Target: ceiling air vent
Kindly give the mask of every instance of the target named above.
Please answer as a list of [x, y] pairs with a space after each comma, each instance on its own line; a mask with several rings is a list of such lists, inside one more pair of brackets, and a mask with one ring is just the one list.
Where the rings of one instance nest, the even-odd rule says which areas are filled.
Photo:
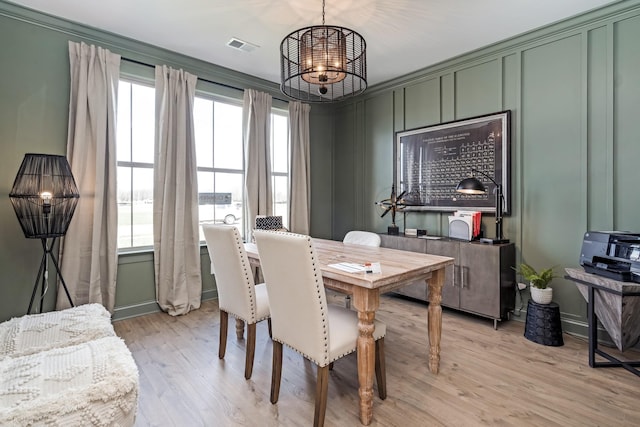
[[245, 52], [251, 52], [255, 50], [258, 46], [241, 40], [234, 37], [235, 38], [232, 38], [228, 41], [227, 46]]

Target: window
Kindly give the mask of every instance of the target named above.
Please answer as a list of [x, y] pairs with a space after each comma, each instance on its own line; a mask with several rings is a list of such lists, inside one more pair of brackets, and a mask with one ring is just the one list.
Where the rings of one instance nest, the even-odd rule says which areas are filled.
[[[194, 103], [194, 115], [198, 182], [199, 200], [199, 214], [200, 224], [211, 223], [235, 224], [243, 231], [243, 211], [244, 189], [243, 181], [244, 169], [242, 119], [243, 111], [241, 102], [233, 103], [197, 96]], [[200, 228], [200, 239], [204, 241], [204, 237]]]
[[[122, 250], [151, 247], [153, 243], [153, 183], [155, 120], [155, 90], [152, 85], [129, 80], [121, 79], [119, 83], [117, 129], [117, 160], [118, 248]], [[199, 199], [199, 223], [218, 223], [235, 224], [245, 236], [243, 215], [244, 211], [244, 157], [242, 120], [243, 112], [241, 100], [234, 100], [198, 95], [194, 102], [194, 119]], [[271, 116], [272, 183], [275, 215], [282, 215], [285, 228], [288, 218], [288, 173], [289, 169], [288, 124], [288, 112], [274, 109]], [[200, 240], [205, 240], [200, 228]]]
[[[244, 187], [243, 183], [244, 171], [244, 157], [242, 120], [243, 116], [242, 103], [228, 100], [221, 100], [197, 96], [194, 105], [194, 115], [197, 156], [200, 224], [211, 223], [235, 224], [241, 231], [242, 235], [246, 235], [244, 228]], [[288, 116], [286, 112], [273, 109], [271, 116], [271, 148], [273, 199], [273, 210], [275, 215], [282, 215], [285, 228], [288, 217], [288, 157]], [[201, 229], [199, 238], [204, 239]]]
[[124, 80], [120, 80], [119, 85], [117, 116], [117, 189], [118, 219], [118, 249], [149, 246], [153, 246], [153, 179], [155, 120], [155, 91], [153, 86]]
[[271, 117], [271, 151], [272, 173], [273, 214], [282, 216], [284, 228], [288, 228], [289, 194], [289, 136], [288, 115], [284, 112], [273, 110]]

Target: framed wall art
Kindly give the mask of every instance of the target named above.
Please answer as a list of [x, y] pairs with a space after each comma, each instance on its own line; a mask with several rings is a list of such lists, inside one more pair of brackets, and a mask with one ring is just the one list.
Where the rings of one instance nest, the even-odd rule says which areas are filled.
[[[473, 174], [471, 169], [477, 169], [492, 177], [497, 183], [501, 183], [504, 195], [504, 213], [510, 213], [510, 110], [490, 114], [396, 133], [394, 151], [396, 160], [395, 165], [395, 183], [398, 194], [404, 193], [403, 198], [407, 210], [418, 211], [438, 211], [475, 210], [485, 212], [494, 212], [496, 207], [495, 184], [481, 174]], [[457, 184], [464, 179], [472, 176], [478, 178], [484, 185], [487, 190], [486, 194], [472, 195], [455, 192]]]

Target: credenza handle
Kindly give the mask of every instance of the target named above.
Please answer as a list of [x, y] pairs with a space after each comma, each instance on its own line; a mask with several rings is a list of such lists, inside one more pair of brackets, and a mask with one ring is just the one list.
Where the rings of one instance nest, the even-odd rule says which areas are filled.
[[463, 266], [459, 266], [460, 270], [461, 282], [461, 288], [464, 288], [464, 270]]

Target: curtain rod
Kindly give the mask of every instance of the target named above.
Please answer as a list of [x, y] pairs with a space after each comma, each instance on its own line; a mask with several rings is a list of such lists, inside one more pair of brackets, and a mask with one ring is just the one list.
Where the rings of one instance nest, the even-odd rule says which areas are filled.
[[[198, 80], [208, 83], [224, 87], [231, 89], [240, 91], [244, 91], [245, 89], [226, 84], [225, 83], [217, 82], [199, 77], [198, 76]], [[122, 60], [144, 66], [151, 67], [155, 68], [156, 65], [151, 64], [147, 63], [137, 60], [125, 57], [121, 57]], [[287, 100], [271, 96], [273, 99], [284, 102], [288, 103], [289, 101]]]

